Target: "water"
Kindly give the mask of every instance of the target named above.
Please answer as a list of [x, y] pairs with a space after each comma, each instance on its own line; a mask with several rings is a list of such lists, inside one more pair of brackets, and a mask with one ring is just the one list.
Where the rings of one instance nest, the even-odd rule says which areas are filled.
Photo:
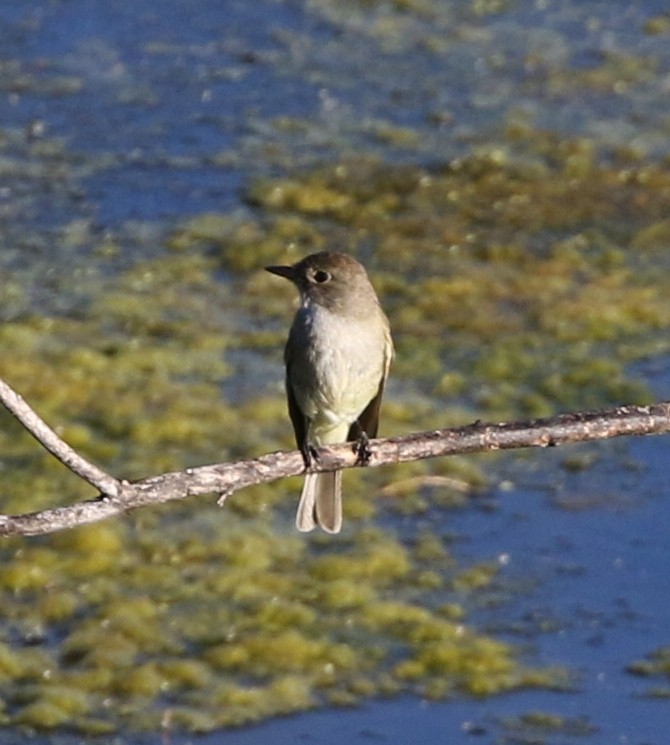
[[[667, 740], [668, 700], [644, 696], [650, 685], [663, 681], [634, 677], [625, 667], [658, 645], [666, 644], [670, 618], [670, 557], [667, 551], [667, 441], [662, 436], [597, 447], [606, 451], [600, 463], [585, 473], [567, 476], [560, 467], [537, 461], [542, 473], [530, 474], [526, 466], [511, 465], [519, 478], [546, 482], [555, 498], [583, 504], [584, 495], [601, 497], [589, 506], [567, 509], [553, 505], [546, 489], [523, 484], [495, 493], [495, 510], [471, 508], [449, 517], [448, 528], [458, 536], [456, 554], [464, 558], [504, 557], [503, 581], [522, 583], [528, 588], [524, 596], [474, 613], [475, 627], [494, 630], [520, 647], [531, 661], [570, 668], [575, 678], [569, 692], [525, 692], [483, 700], [459, 700], [437, 703], [408, 698], [368, 703], [356, 710], [322, 711], [279, 720], [246, 730], [204, 737], [201, 744], [252, 745], [265, 742], [303, 742], [319, 744], [416, 741], [421, 743], [528, 742], [512, 735], [543, 736], [539, 741], [553, 745], [583, 741], [596, 745], [661, 745]], [[528, 726], [515, 730], [511, 723], [534, 711], [558, 716], [569, 722], [562, 731], [534, 731]]]
[[[33, 188], [46, 182], [29, 174], [32, 157], [22, 136], [11, 141], [7, 152], [26, 166], [25, 192], [3, 193], [0, 217], [10, 245], [25, 245], [28, 234], [47, 238], [73, 219], [91, 221], [99, 232], [125, 230], [131, 221], [156, 223], [158, 235], [177, 219], [208, 210], [248, 210], [239, 192], [255, 176], [281, 171], [281, 162], [309, 164], [361, 146], [391, 159], [438, 163], [472, 148], [495, 145], [505, 122], [518, 117], [563, 133], [595, 136], [604, 149], [629, 145], [659, 157], [668, 155], [670, 56], [669, 36], [644, 33], [646, 20], [666, 11], [665, 2], [514, 2], [499, 13], [477, 16], [469, 3], [439, 3], [424, 17], [389, 13], [386, 4], [336, 5], [266, 0], [250, 3], [239, 1], [30, 2], [17, 0], [0, 6], [0, 46], [5, 62], [19, 65], [22, 75], [0, 74], [2, 126], [19, 133], [41, 121], [48, 136], [63, 140], [67, 175], [62, 190]], [[462, 700], [430, 704], [412, 698], [368, 703], [356, 710], [328, 710], [272, 721], [257, 727], [198, 738], [176, 735], [127, 741], [247, 745], [269, 742], [344, 743], [420, 741], [424, 743], [525, 742], [509, 722], [533, 710], [554, 713], [591, 728], [582, 738], [565, 731], [535, 733], [547, 744], [582, 741], [600, 745], [665, 745], [670, 718], [667, 700], [645, 697], [650, 682], [626, 672], [626, 666], [666, 643], [670, 619], [670, 557], [667, 550], [667, 438], [659, 437], [595, 446], [597, 463], [585, 472], [570, 473], [560, 466], [561, 454], [539, 453], [519, 462], [510, 456], [505, 476], [512, 485], [491, 495], [495, 510], [472, 507], [448, 516], [445, 528], [457, 534], [456, 553], [463, 561], [497, 558], [504, 562], [502, 579], [529, 587], [511, 603], [472, 611], [473, 623], [521, 646], [529, 662], [565, 666], [576, 675], [572, 692], [527, 692], [482, 701]], [[64, 256], [47, 251], [2, 251], [0, 264], [14, 269], [39, 262], [56, 272]], [[380, 135], [381, 122], [415, 129], [421, 141], [411, 148]], [[609, 77], [583, 82], [604, 56], [613, 59]], [[133, 243], [131, 261], [156, 250], [149, 241]], [[276, 127], [278, 118], [302, 120], [303, 129]], [[667, 389], [665, 377], [658, 384], [660, 398]]]
[[[49, 135], [63, 137], [70, 151], [90, 156], [95, 173], [79, 185], [83, 193], [75, 209], [109, 227], [129, 219], [157, 219], [214, 209], [239, 208], [239, 189], [247, 177], [268, 169], [261, 150], [280, 144], [296, 159], [325, 157], [354, 146], [365, 146], [391, 156], [441, 161], [474, 144], [495, 142], [509, 116], [534, 119], [539, 127], [596, 135], [607, 145], [633, 144], [647, 150], [668, 153], [666, 123], [670, 108], [665, 92], [670, 68], [670, 53], [664, 37], [644, 33], [645, 19], [663, 11], [663, 3], [617, 2], [615, 8], [603, 2], [544, 2], [503, 5], [504, 12], [474, 15], [470, 3], [436, 3], [432, 13], [403, 16], [387, 12], [383, 3], [372, 13], [353, 5], [339, 11], [337, 4], [264, 1], [258, 3], [197, 1], [191, 2], [19, 2], [0, 7], [0, 36], [4, 59], [21, 67], [20, 85], [9, 69], [0, 79], [0, 110], [4, 126], [27, 127], [39, 119]], [[378, 136], [379, 123], [416, 127], [423, 141], [412, 154]], [[596, 82], [578, 77], [609, 55], [615, 69]], [[272, 127], [277, 117], [304, 118], [308, 130], [293, 134]], [[37, 216], [48, 225], [58, 219], [43, 202]], [[227, 167], [216, 166], [213, 156], [231, 152]]]

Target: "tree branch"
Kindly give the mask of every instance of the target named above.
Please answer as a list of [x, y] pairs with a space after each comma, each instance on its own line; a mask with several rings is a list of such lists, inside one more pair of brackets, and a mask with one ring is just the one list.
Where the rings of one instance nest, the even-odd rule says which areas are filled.
[[[34, 535], [50, 533], [102, 520], [142, 507], [205, 494], [220, 494], [218, 502], [221, 506], [227, 496], [250, 485], [269, 482], [305, 472], [303, 458], [299, 451], [279, 452], [236, 462], [204, 466], [156, 476], [133, 482], [119, 481], [82, 458], [57, 436], [8, 385], [0, 380], [0, 400], [41, 444], [72, 470], [99, 490], [99, 495], [92, 500], [33, 513], [11, 516], [0, 516], [0, 535]], [[370, 440], [369, 457], [364, 464], [359, 462], [355, 449], [350, 443], [320, 449], [319, 458], [312, 470], [324, 471], [362, 466], [374, 467], [435, 457], [515, 448], [556, 446], [564, 443], [598, 440], [621, 436], [658, 434], [670, 431], [670, 401], [648, 406], [623, 406], [606, 410], [581, 412], [521, 422], [490, 424], [479, 422], [463, 427], [442, 429], [383, 439]]]
[[0, 401], [7, 409], [27, 430], [41, 445], [69, 469], [93, 486], [105, 495], [118, 495], [121, 486], [119, 481], [81, 456], [62, 440], [37, 414], [13, 388], [0, 378]]

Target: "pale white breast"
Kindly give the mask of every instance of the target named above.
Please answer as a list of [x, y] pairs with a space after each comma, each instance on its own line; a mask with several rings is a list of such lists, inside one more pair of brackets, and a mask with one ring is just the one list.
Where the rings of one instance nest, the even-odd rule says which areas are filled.
[[291, 334], [293, 346], [292, 377], [294, 391], [299, 405], [304, 414], [314, 420], [314, 428], [328, 429], [340, 425], [348, 427], [359, 415], [378, 391], [390, 352], [388, 348], [384, 324], [379, 316], [362, 319], [345, 317], [320, 306], [303, 306], [296, 316]]

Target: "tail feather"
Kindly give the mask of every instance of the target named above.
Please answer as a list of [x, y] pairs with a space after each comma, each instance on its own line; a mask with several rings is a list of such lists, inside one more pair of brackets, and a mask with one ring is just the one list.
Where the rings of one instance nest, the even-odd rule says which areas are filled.
[[341, 488], [342, 476], [341, 471], [335, 471], [316, 474], [308, 474], [305, 479], [296, 517], [296, 526], [300, 531], [307, 532], [312, 530], [318, 525], [325, 531], [331, 533], [339, 533], [342, 525], [342, 507]]

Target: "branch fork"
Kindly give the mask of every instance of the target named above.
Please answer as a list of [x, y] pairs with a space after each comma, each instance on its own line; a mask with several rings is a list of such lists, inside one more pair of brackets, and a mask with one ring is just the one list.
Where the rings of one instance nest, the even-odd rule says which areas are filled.
[[[75, 474], [90, 484], [99, 493], [93, 499], [66, 506], [18, 515], [0, 515], [0, 536], [47, 534], [110, 518], [138, 508], [205, 494], [219, 494], [218, 504], [222, 506], [227, 497], [245, 487], [305, 473], [303, 454], [299, 450], [271, 453], [257, 458], [191, 468], [178, 472], [167, 473], [132, 482], [116, 478], [83, 457], [59, 437], [13, 388], [0, 378], [0, 401], [40, 444]], [[670, 432], [670, 401], [648, 406], [621, 406], [611, 409], [578, 412], [528, 421], [494, 424], [477, 421], [465, 427], [448, 428], [382, 439], [369, 440], [365, 446], [366, 458], [362, 459], [358, 447], [352, 448], [351, 443], [321, 447], [309, 471], [318, 472], [357, 467], [373, 467], [451, 455], [530, 447], [551, 447], [570, 442], [583, 442], [622, 436], [659, 434]]]

